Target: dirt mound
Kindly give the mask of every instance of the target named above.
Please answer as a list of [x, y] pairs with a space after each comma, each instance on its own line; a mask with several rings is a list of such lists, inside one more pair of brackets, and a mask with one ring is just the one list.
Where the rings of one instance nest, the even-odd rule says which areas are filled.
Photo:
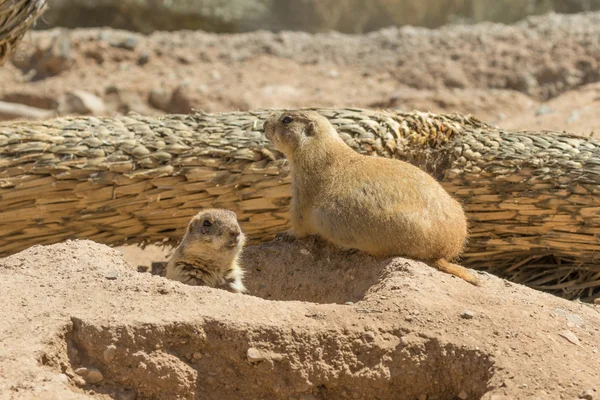
[[400, 258], [378, 261], [362, 254], [336, 250], [313, 240], [294, 242], [278, 240], [247, 249], [244, 258], [251, 297], [203, 287], [190, 287], [146, 273], [139, 273], [122, 259], [119, 251], [88, 241], [74, 241], [46, 247], [36, 246], [0, 261], [0, 289], [4, 298], [0, 316], [0, 391], [2, 398], [45, 399], [113, 398], [122, 399], [178, 398], [228, 399], [255, 398], [300, 399], [379, 399], [530, 398], [574, 398], [586, 394], [594, 398], [600, 394], [600, 373], [595, 366], [600, 336], [600, 314], [597, 308], [556, 298], [482, 273], [485, 284], [480, 289], [417, 262]]

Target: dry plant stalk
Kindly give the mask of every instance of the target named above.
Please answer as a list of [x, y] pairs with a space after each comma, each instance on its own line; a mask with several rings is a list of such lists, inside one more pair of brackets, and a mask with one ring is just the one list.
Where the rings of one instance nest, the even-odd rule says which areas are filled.
[[15, 52], [20, 41], [27, 31], [31, 29], [38, 17], [42, 14], [46, 7], [46, 0], [0, 0], [0, 65], [4, 64], [9, 57]]
[[[55, 243], [71, 238], [87, 238], [104, 244], [153, 243], [180, 239], [189, 220], [202, 207], [230, 208], [238, 213], [242, 226], [251, 241], [264, 241], [289, 228], [290, 175], [285, 160], [264, 137], [261, 126], [268, 111], [147, 117], [134, 115], [116, 118], [70, 117], [38, 122], [0, 123], [0, 254], [8, 255], [35, 244]], [[335, 125], [347, 143], [361, 153], [407, 160], [433, 174], [464, 204], [470, 221], [470, 238], [462, 264], [494, 273], [524, 284], [570, 298], [592, 298], [600, 293], [600, 240], [600, 143], [592, 139], [551, 132], [519, 132], [502, 130], [465, 116], [421, 113], [380, 112], [354, 109], [317, 109]]]

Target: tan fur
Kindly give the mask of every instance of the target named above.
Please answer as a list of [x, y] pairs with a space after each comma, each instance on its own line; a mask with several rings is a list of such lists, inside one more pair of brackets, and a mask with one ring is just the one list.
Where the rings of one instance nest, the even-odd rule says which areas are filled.
[[[176, 280], [191, 285], [202, 285], [214, 287], [219, 287], [226, 284], [235, 292], [241, 293], [248, 292], [242, 281], [244, 273], [238, 262], [245, 240], [245, 236], [241, 230], [235, 212], [219, 209], [205, 209], [192, 218], [182, 240], [169, 261], [166, 268], [166, 278]], [[211, 226], [204, 226], [207, 222]]]
[[[408, 163], [397, 160], [365, 156], [356, 152], [344, 142], [326, 118], [312, 111], [293, 111], [271, 116], [265, 123], [265, 134], [278, 150], [282, 151], [290, 162], [292, 173], [292, 199], [291, 218], [296, 238], [308, 235], [318, 235], [338, 246], [357, 249], [378, 257], [402, 256], [429, 262], [438, 269], [457, 276], [473, 284], [478, 284], [478, 279], [464, 268], [447, 262], [461, 255], [467, 236], [467, 221], [461, 205], [445, 191], [435, 179], [420, 169]], [[284, 123], [285, 118], [291, 118], [292, 122]]]

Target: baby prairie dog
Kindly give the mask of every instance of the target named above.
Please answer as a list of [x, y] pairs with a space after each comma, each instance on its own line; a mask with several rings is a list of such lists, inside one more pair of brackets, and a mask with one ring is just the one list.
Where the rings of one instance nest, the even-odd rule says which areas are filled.
[[344, 142], [326, 118], [315, 112], [307, 111], [293, 111], [270, 116], [264, 124], [265, 135], [290, 162], [292, 175], [292, 198], [291, 217], [295, 236], [317, 235], [340, 247], [357, 249], [377, 257], [402, 256], [428, 262], [441, 271], [457, 276], [472, 284], [479, 285], [479, 280], [465, 268], [449, 262], [461, 254], [467, 238], [467, 221], [461, 205], [432, 177], [417, 167], [399, 160], [366, 156], [356, 152]]
[[168, 262], [166, 269], [166, 278], [176, 280], [191, 285], [218, 287], [227, 284], [234, 292], [243, 293], [247, 291], [242, 281], [244, 273], [238, 262], [245, 241], [245, 237], [238, 223], [236, 214], [232, 211], [220, 209], [205, 209], [192, 218], [181, 242]]

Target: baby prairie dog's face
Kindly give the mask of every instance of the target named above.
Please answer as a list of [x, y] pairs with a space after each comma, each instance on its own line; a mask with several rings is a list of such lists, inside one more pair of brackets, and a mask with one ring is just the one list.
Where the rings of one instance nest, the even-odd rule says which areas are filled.
[[288, 111], [272, 115], [264, 122], [264, 130], [266, 138], [272, 142], [275, 148], [283, 153], [289, 158], [293, 156], [297, 152], [310, 146], [313, 141], [324, 136], [333, 136], [337, 135], [334, 129], [324, 117], [315, 112], [307, 111]]
[[189, 223], [184, 240], [197, 246], [191, 246], [203, 251], [208, 248], [224, 252], [236, 252], [243, 247], [245, 241], [245, 237], [238, 223], [236, 214], [228, 210], [217, 210], [215, 209], [202, 211], [195, 216]]

